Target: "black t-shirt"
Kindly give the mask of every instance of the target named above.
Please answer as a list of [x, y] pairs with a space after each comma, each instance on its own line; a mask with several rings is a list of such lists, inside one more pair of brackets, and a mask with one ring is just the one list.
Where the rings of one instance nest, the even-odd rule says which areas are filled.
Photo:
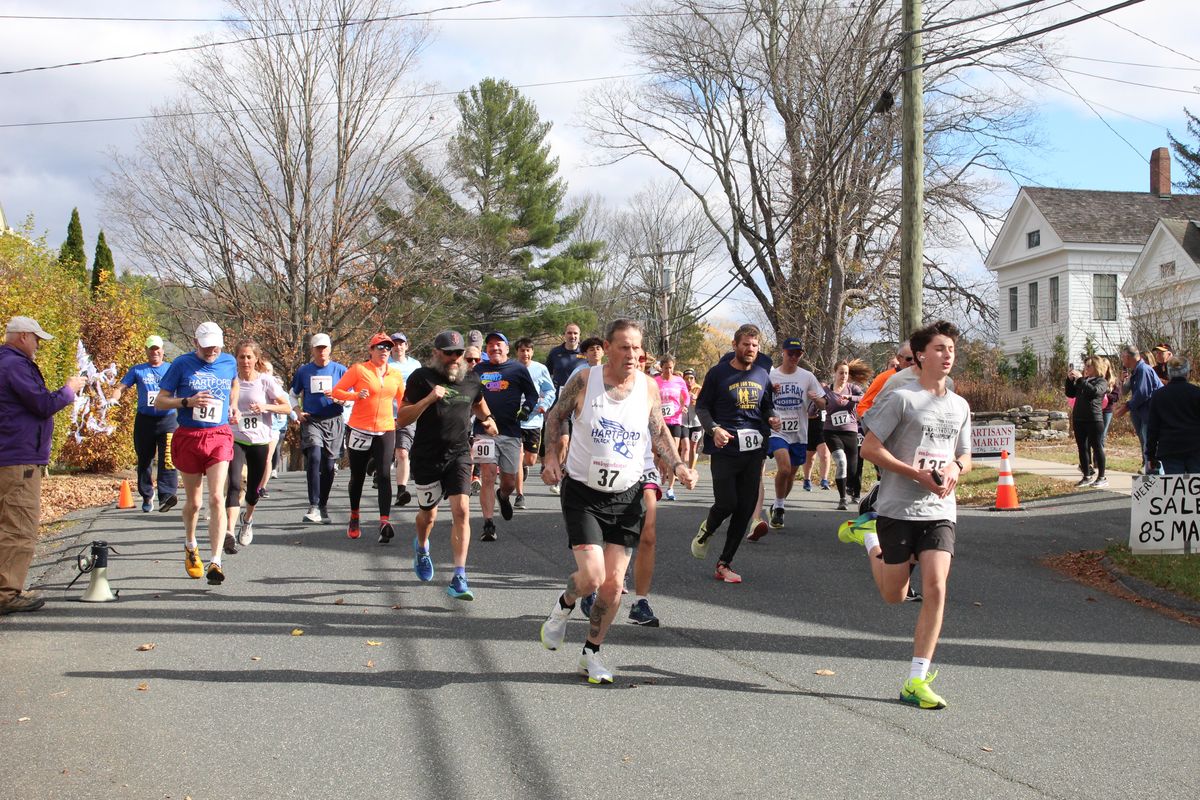
[[472, 407], [480, 398], [482, 390], [478, 375], [469, 369], [459, 383], [451, 383], [447, 377], [428, 367], [420, 367], [411, 374], [405, 384], [404, 402], [414, 405], [430, 394], [435, 385], [446, 386], [446, 395], [437, 402], [427, 407], [417, 419], [410, 455], [411, 459], [441, 464], [453, 457], [468, 453]]
[[[714, 423], [736, 437], [739, 430], [750, 429], [759, 431], [764, 453], [770, 432], [767, 419], [775, 414], [769, 371], [758, 361], [747, 370], [738, 370], [724, 359], [707, 372], [699, 397], [698, 406], [706, 409], [713, 419]], [[703, 452], [707, 454], [735, 454], [740, 452], [739, 441], [730, 442], [725, 448], [717, 448], [709, 431], [704, 436]]]

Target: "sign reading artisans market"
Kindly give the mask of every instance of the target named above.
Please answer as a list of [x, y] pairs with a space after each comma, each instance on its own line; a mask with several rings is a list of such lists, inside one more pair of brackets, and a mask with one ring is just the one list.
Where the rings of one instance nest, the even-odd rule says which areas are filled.
[[972, 425], [971, 436], [971, 452], [972, 458], [999, 458], [1002, 451], [1007, 451], [1011, 457], [1015, 452], [1015, 426], [1011, 424], [987, 424], [978, 426]]
[[1192, 553], [1200, 551], [1200, 475], [1133, 476], [1131, 523], [1129, 544], [1131, 551], [1167, 553]]

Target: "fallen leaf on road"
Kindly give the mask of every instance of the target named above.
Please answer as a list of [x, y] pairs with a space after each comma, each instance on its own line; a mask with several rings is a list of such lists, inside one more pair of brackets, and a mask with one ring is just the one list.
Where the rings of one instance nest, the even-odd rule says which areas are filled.
[[258, 656], [251, 656], [250, 659], [252, 661], [260, 661], [262, 657]]
[[984, 746], [981, 746], [980, 749], [985, 752], [993, 752], [993, 748]]
[[368, 660], [365, 665], [368, 668], [374, 668], [375, 664], [376, 663], [372, 660]]
[[300, 636], [304, 634], [304, 630], [298, 628], [292, 630], [291, 633], [292, 636]]
[[136, 689], [143, 692], [148, 691], [149, 687], [148, 683], [143, 682], [137, 685]]
[[982, 602], [977, 601], [972, 604], [977, 607], [982, 607]]
[[382, 642], [373, 640], [367, 640], [366, 644], [369, 646], [379, 646], [383, 643]]
[[820, 676], [833, 676], [837, 673], [831, 670], [822, 668], [815, 671], [814, 674]]
[[632, 761], [633, 757], [629, 755], [626, 755], [622, 757], [622, 762], [623, 762], [627, 763]]
[[1086, 602], [1098, 602], [1096, 598], [1090, 596], [1085, 598]]
[[156, 643], [145, 643], [140, 645], [136, 649], [137, 651], [142, 652], [154, 650], [156, 647]]
[[31, 718], [29, 717], [22, 717], [17, 719], [17, 723], [27, 722], [31, 720]]
[[343, 598], [338, 598], [334, 600], [334, 604], [339, 605], [343, 605], [345, 601], [344, 600]]
[[363, 610], [362, 608], [362, 613], [364, 613], [364, 614], [368, 613], [368, 609], [364, 608]]

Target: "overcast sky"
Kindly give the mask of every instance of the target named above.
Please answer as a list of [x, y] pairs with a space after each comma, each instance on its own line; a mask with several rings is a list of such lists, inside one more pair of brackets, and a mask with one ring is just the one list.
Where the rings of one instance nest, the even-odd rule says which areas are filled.
[[[1140, 4], [1060, 31], [1064, 77], [1096, 110], [1081, 102], [1061, 80], [1058, 91], [1041, 87], [1029, 93], [1037, 104], [1044, 149], [1019, 155], [1029, 175], [1042, 186], [1147, 191], [1149, 151], [1167, 144], [1166, 129], [1185, 139], [1183, 106], [1200, 113], [1200, 52], [1194, 48], [1198, 14], [1195, 0], [1147, 0]], [[471, 9], [437, 14], [435, 37], [421, 63], [422, 78], [450, 91], [466, 88], [486, 76], [505, 78], [517, 85], [627, 74], [639, 71], [622, 44], [626, 19], [450, 20], [454, 17], [591, 14], [620, 11], [628, 4], [606, 0], [501, 0]], [[79, 207], [90, 254], [98, 228], [105, 226], [94, 181], [105, 173], [109, 148], [131, 153], [137, 142], [137, 122], [115, 122], [37, 127], [0, 127], [0, 204], [14, 226], [31, 213], [54, 247], [61, 243], [72, 206]], [[0, 77], [3, 99], [0, 124], [143, 114], [177, 92], [172, 77], [181, 56], [168, 55]], [[221, 29], [221, 23], [48, 21], [0, 19], [0, 71], [187, 45], [199, 34]], [[600, 167], [577, 125], [581, 99], [593, 83], [523, 89], [554, 127], [550, 141], [573, 194], [595, 193], [617, 204], [650, 181], [667, 177], [647, 161]], [[167, 3], [138, 0], [12, 0], [0, 3], [0, 15], [27, 14], [219, 18], [227, 10], [219, 1], [183, 0]], [[1047, 0], [1046, 24], [1114, 4], [1115, 0], [1085, 0], [1063, 3]], [[407, 7], [420, 10], [458, 4], [465, 0], [413, 0]], [[739, 314], [736, 295], [718, 313], [726, 317]], [[1013, 184], [995, 202], [1005, 208], [1016, 193]], [[964, 266], [978, 269], [978, 258], [965, 253]], [[1153, 65], [1139, 68], [1114, 61]], [[113, 244], [120, 265], [120, 242]]]

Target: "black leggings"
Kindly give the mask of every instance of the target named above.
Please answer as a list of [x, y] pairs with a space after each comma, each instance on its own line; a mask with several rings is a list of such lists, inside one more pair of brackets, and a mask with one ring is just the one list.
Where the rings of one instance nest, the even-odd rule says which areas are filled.
[[259, 497], [259, 487], [266, 470], [268, 451], [268, 444], [246, 444], [234, 440], [233, 458], [229, 468], [226, 497], [226, 508], [239, 508], [239, 497], [242, 490], [242, 470], [244, 466], [247, 471], [245, 497], [246, 505], [252, 508], [257, 504]]
[[734, 455], [713, 455], [710, 460], [714, 497], [714, 502], [709, 511], [706, 521], [706, 530], [713, 536], [727, 517], [729, 522], [725, 545], [719, 560], [727, 565], [731, 564], [749, 523], [755, 512], [764, 456], [761, 451]]
[[378, 503], [380, 516], [389, 516], [392, 497], [391, 476], [391, 464], [395, 446], [395, 431], [388, 431], [373, 437], [371, 447], [366, 450], [347, 449], [351, 473], [349, 483], [349, 497], [352, 512], [358, 513], [369, 462], [373, 459], [375, 472], [378, 477]]
[[1090, 475], [1092, 468], [1092, 459], [1093, 453], [1095, 461], [1094, 465], [1099, 477], [1105, 476], [1106, 459], [1104, 450], [1103, 421], [1090, 420], [1073, 420], [1074, 432], [1078, 450], [1080, 467], [1084, 476]]
[[835, 452], [844, 452], [846, 460], [845, 476], [836, 479], [836, 484], [841, 497], [846, 497], [848, 487], [852, 496], [859, 496], [861, 492], [861, 465], [859, 460], [858, 435], [856, 431], [823, 431], [825, 442], [831, 453], [831, 459]]

